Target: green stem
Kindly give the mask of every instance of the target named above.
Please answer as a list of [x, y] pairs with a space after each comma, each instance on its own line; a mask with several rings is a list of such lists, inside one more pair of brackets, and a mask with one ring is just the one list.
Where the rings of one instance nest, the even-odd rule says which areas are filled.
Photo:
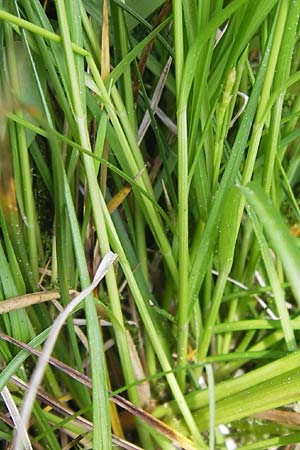
[[[188, 222], [188, 196], [189, 192], [188, 183], [188, 152], [187, 129], [187, 113], [186, 108], [179, 109], [179, 104], [177, 104], [177, 125], [178, 129], [177, 136], [178, 141], [177, 145], [178, 157], [178, 272], [179, 276], [178, 295], [178, 338], [177, 350], [178, 366], [182, 367], [186, 364], [188, 335], [188, 327], [189, 327], [187, 315], [188, 311], [189, 295], [188, 287], [189, 265]], [[176, 84], [177, 100], [179, 101], [184, 61], [183, 34], [182, 0], [173, 0], [174, 26], [175, 54], [175, 64]], [[183, 367], [178, 373], [177, 377], [180, 388], [184, 391], [185, 387], [186, 370]]]
[[218, 276], [208, 316], [207, 317], [203, 331], [200, 349], [197, 357], [198, 361], [202, 361], [206, 358], [211, 340], [214, 330], [215, 323], [216, 323], [225, 287], [227, 280], [228, 272], [222, 271]]

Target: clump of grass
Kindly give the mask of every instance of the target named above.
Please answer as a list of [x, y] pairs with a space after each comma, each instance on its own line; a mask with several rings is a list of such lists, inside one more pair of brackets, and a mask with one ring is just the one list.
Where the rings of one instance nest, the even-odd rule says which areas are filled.
[[[4, 0], [0, 8], [1, 82], [0, 265], [1, 359], [0, 388], [2, 399], [0, 438], [16, 448], [118, 448], [173, 449], [228, 448], [228, 438], [236, 448], [255, 449], [294, 444], [299, 438], [291, 423], [299, 398], [299, 353], [297, 339], [299, 304], [299, 151], [298, 36], [300, 1], [257, 0], [207, 1], [182, 0], [143, 2], [103, 2], [60, 0], [52, 2]], [[105, 282], [91, 284], [100, 262], [107, 261], [112, 250], [118, 261], [105, 266]], [[65, 317], [65, 326], [56, 337], [55, 323]], [[43, 381], [36, 371], [48, 359]], [[71, 313], [72, 296], [82, 300]]]

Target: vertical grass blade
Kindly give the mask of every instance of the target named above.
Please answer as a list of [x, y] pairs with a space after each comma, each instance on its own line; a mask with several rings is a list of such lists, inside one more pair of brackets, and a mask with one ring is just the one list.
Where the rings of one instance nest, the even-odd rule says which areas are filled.
[[279, 212], [274, 206], [271, 200], [257, 183], [252, 182], [241, 189], [247, 201], [255, 211], [273, 248], [283, 265], [286, 276], [290, 283], [295, 297], [300, 306], [300, 253], [294, 237], [291, 236], [287, 227], [282, 217]]

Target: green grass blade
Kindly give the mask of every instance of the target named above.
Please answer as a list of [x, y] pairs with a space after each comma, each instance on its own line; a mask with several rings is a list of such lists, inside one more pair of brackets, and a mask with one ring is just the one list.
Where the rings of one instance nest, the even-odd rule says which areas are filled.
[[193, 244], [197, 246], [197, 251], [195, 259], [192, 264], [189, 280], [190, 288], [189, 292], [192, 306], [197, 299], [198, 294], [205, 272], [205, 267], [208, 256], [211, 254], [218, 232], [218, 226], [222, 204], [226, 192], [233, 184], [238, 174], [240, 163], [241, 162], [256, 110], [257, 103], [263, 83], [273, 37], [271, 33], [267, 48], [253, 90], [243, 117], [242, 122], [235, 140], [228, 163], [210, 212], [209, 217], [200, 241]]
[[279, 212], [274, 206], [271, 200], [257, 183], [253, 182], [246, 186], [240, 188], [245, 196], [247, 203], [249, 203], [256, 213], [260, 221], [264, 228], [264, 231], [270, 242], [275, 252], [282, 263], [286, 276], [290, 283], [295, 297], [295, 298], [300, 306], [300, 254], [294, 238], [290, 234], [288, 228]]

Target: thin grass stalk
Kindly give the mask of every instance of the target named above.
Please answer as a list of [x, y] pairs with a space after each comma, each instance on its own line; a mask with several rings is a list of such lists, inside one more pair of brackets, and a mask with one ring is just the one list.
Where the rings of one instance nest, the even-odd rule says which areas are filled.
[[[51, 50], [50, 52], [47, 41], [44, 39], [43, 35], [36, 32], [35, 37], [39, 50], [39, 54], [43, 59], [44, 63], [47, 68], [53, 89], [56, 94], [56, 97], [60, 105], [63, 109], [67, 121], [74, 129], [74, 120], [71, 109], [66, 106], [68, 103], [63, 87], [61, 78], [58, 75], [55, 64], [57, 48], [52, 42], [56, 42], [54, 36], [58, 36], [53, 33], [51, 35], [53, 39], [49, 39], [49, 43]], [[31, 22], [29, 23], [33, 23], [37, 21], [42, 23], [43, 27], [47, 29], [52, 30], [51, 26], [40, 3], [35, 0], [31, 2], [24, 2], [24, 7], [27, 15]], [[47, 121], [50, 125], [52, 122], [52, 118], [49, 114], [49, 108], [46, 101], [43, 97], [43, 90], [40, 85], [39, 77], [35, 75], [35, 78], [38, 86], [40, 95]], [[34, 67], [33, 61], [31, 66]], [[37, 72], [33, 69], [35, 74]], [[26, 30], [25, 26], [23, 31]]]
[[[177, 348], [178, 362], [178, 366], [180, 367], [186, 364], [187, 352], [188, 331], [189, 325], [188, 321], [189, 301], [189, 286], [188, 282], [189, 274], [189, 260], [188, 211], [189, 213], [188, 204], [188, 153], [187, 140], [186, 117], [186, 111], [178, 112], [177, 118], [178, 122], [178, 251], [178, 266], [179, 280], [178, 303], [178, 344]], [[185, 378], [186, 374], [183, 368], [178, 374], [178, 381], [180, 386], [184, 391], [185, 383]]]
[[[268, 198], [259, 185], [255, 182], [251, 182], [245, 187], [241, 187], [242, 191], [246, 197], [247, 201], [254, 209], [260, 220], [265, 227], [265, 232], [271, 241], [272, 245], [285, 268], [286, 276], [290, 283], [293, 290], [294, 296], [300, 306], [299, 283], [298, 273], [300, 273], [299, 254], [299, 249], [295, 244], [295, 238], [289, 234], [289, 233], [283, 219], [277, 210], [273, 207], [273, 203]], [[264, 214], [262, 216], [262, 210], [264, 210]]]
[[[71, 265], [72, 257], [72, 249], [70, 249], [70, 243], [68, 240], [69, 233], [68, 224], [63, 222], [64, 213], [55, 215], [62, 222], [60, 226], [55, 228], [58, 232], [58, 242], [57, 246], [59, 265], [59, 270], [60, 286], [62, 293], [62, 297], [65, 305], [69, 299], [68, 290], [69, 287], [68, 272], [66, 261]], [[43, 106], [44, 112], [50, 127], [53, 127], [52, 117], [48, 107], [44, 91], [41, 82], [27, 39], [24, 29], [22, 31], [22, 37], [26, 46], [27, 53], [29, 57], [40, 97]], [[78, 367], [81, 371], [83, 370], [77, 342], [75, 335], [73, 323], [71, 320], [68, 320], [68, 328], [71, 339], [73, 351]], [[53, 276], [55, 277], [55, 270], [56, 250], [53, 258], [52, 265]], [[63, 197], [58, 201], [58, 205], [64, 203]], [[62, 354], [66, 355], [68, 353], [62, 350]], [[17, 4], [15, 4], [18, 13], [19, 13]], [[58, 183], [56, 183], [56, 187], [58, 187]]]
[[81, 1], [80, 7], [80, 11], [83, 28], [85, 32], [92, 51], [92, 56], [97, 63], [100, 68], [101, 65], [101, 52], [99, 43], [95, 32], [94, 31], [89, 18], [82, 2]]
[[210, 255], [217, 236], [217, 225], [219, 221], [219, 212], [226, 192], [233, 184], [238, 174], [240, 164], [253, 120], [255, 113], [257, 101], [260, 95], [261, 90], [266, 70], [274, 32], [274, 27], [273, 27], [260, 69], [249, 101], [245, 112], [228, 162], [213, 204], [211, 209], [210, 214], [200, 241], [197, 244], [198, 251], [190, 272], [190, 290], [191, 306], [197, 299], [199, 290], [202, 283], [205, 272], [205, 267], [208, 256]]
[[285, 299], [276, 270], [274, 266], [268, 245], [265, 239], [260, 225], [257, 217], [254, 212], [248, 206], [247, 210], [253, 224], [254, 230], [260, 246], [262, 256], [271, 285], [272, 286], [276, 304], [282, 327], [282, 328], [288, 351], [295, 351], [297, 348], [295, 337]]
[[188, 45], [190, 46], [192, 43], [194, 38], [195, 38], [197, 27], [197, 8], [198, 10], [197, 5], [195, 0], [183, 0], [182, 4], [184, 15], [185, 30], [186, 30]]
[[[97, 442], [98, 446], [100, 440], [102, 446], [98, 448], [108, 449], [111, 444], [111, 438], [109, 412], [108, 397], [106, 386], [106, 377], [104, 351], [102, 337], [99, 328], [99, 324], [95, 307], [93, 296], [89, 295], [85, 301], [85, 306], [88, 328], [88, 333], [91, 357], [98, 358], [94, 362], [91, 358], [92, 379], [97, 377], [97, 381], [93, 385], [93, 402], [98, 402], [101, 404], [93, 404], [94, 433], [107, 433], [103, 438], [101, 435], [93, 435], [93, 442]], [[84, 290], [90, 284], [90, 280], [84, 252], [81, 239], [69, 186], [64, 175], [64, 189], [69, 219], [73, 238], [74, 248], [78, 265], [81, 285]], [[101, 420], [100, 425], [96, 421], [99, 413]], [[100, 430], [97, 430], [96, 426], [100, 427]]]
[[26, 20], [18, 17], [4, 10], [0, 10], [0, 19], [6, 22], [16, 25], [17, 27], [21, 27], [33, 33], [43, 37], [59, 43], [61, 40], [60, 36], [59, 36], [52, 32], [44, 28]]
[[[244, 171], [242, 177], [242, 184], [249, 182], [252, 176], [263, 129], [269, 110], [268, 104], [271, 102], [270, 96], [271, 86], [274, 88], [275, 83], [278, 76], [275, 71], [280, 59], [282, 58], [282, 46], [286, 35], [288, 35], [286, 24], [289, 9], [285, 2], [281, 2], [278, 8], [278, 12], [275, 36], [271, 52], [270, 59], [263, 89], [263, 93], [259, 102], [257, 114], [250, 143]], [[249, 280], [254, 271], [257, 265], [259, 249], [256, 243], [252, 248], [247, 271]], [[264, 167], [268, 167], [270, 163], [273, 167], [274, 161], [274, 150], [272, 158], [270, 151], [274, 144], [267, 146], [266, 154], [273, 160], [273, 164], [270, 160]], [[286, 320], [282, 321], [286, 331], [286, 339], [293, 343], [291, 331], [286, 328]], [[276, 141], [273, 133], [276, 128], [275, 115], [271, 121], [271, 134]], [[270, 187], [270, 178], [264, 176], [264, 183]], [[293, 18], [297, 23], [298, 18], [294, 10]], [[290, 45], [289, 38], [286, 45]], [[279, 293], [278, 299], [282, 298]], [[280, 120], [278, 114], [276, 118]], [[278, 132], [278, 122], [277, 124], [277, 134]], [[241, 272], [244, 269], [240, 268]], [[264, 171], [266, 175], [266, 168]], [[279, 304], [283, 303], [279, 301]], [[285, 55], [283, 58], [285, 60]], [[242, 211], [242, 201], [241, 208]]]
[[216, 323], [220, 308], [226, 283], [233, 264], [234, 255], [239, 225], [238, 220], [239, 216], [240, 196], [239, 191], [233, 188], [228, 193], [225, 200], [220, 226], [219, 246], [218, 250], [219, 268], [219, 272], [211, 303], [208, 305], [209, 309], [206, 317], [205, 317], [203, 333], [201, 335], [201, 340], [199, 344], [197, 359], [200, 361], [206, 358], [208, 351], [215, 323]]
[[[70, 301], [69, 290], [69, 286], [70, 282], [69, 277], [69, 263], [72, 267], [73, 253], [72, 243], [70, 240], [70, 226], [68, 222], [67, 213], [65, 209], [64, 178], [62, 160], [56, 145], [56, 150], [52, 150], [52, 164], [54, 191], [55, 215], [56, 257], [57, 255], [58, 269], [58, 278], [62, 301], [65, 307]], [[83, 367], [80, 353], [72, 319], [68, 317], [67, 322], [68, 332], [72, 349], [72, 353], [76, 362], [78, 369], [83, 373]], [[57, 350], [60, 354], [61, 358], [65, 359], [68, 354], [65, 347], [59, 346], [61, 347]], [[90, 403], [87, 396], [84, 400], [84, 404]]]
[[[249, 220], [248, 222], [248, 226], [243, 227], [242, 241], [239, 246], [239, 250], [237, 254], [234, 262], [233, 271], [233, 278], [239, 280], [243, 278], [243, 274], [248, 247], [247, 243], [249, 242], [249, 229], [252, 233], [252, 229], [249, 225]], [[244, 93], [243, 88], [241, 82], [242, 78], [245, 73], [245, 70], [248, 59], [248, 48], [247, 48], [241, 58], [237, 65], [236, 75], [236, 79], [235, 83], [233, 87], [233, 97], [230, 102], [229, 109], [231, 110], [230, 115], [232, 115], [232, 111], [236, 102], [237, 98], [237, 94], [238, 90]], [[230, 303], [230, 305], [226, 321], [230, 321], [239, 314], [238, 309], [239, 303], [237, 299]], [[228, 353], [230, 347], [232, 335], [229, 333], [224, 336], [222, 346], [222, 350], [224, 353]], [[228, 129], [229, 128], [230, 124], [227, 124]], [[238, 224], [240, 219], [238, 217]], [[240, 212], [241, 215], [242, 208]]]
[[[126, 111], [123, 106], [119, 95], [116, 90], [112, 87], [112, 94], [114, 102], [118, 105], [117, 110], [122, 120], [124, 120], [124, 131], [122, 129], [115, 111], [96, 67], [92, 59], [88, 57], [87, 60], [92, 74], [101, 94], [101, 99], [104, 104], [118, 138], [123, 153], [121, 162], [124, 164], [123, 170], [128, 169], [133, 179], [144, 165], [136, 139], [133, 134], [130, 125], [126, 116]], [[176, 265], [168, 239], [155, 209], [152, 204], [143, 196], [139, 196], [142, 202], [144, 214], [165, 260], [176, 286], [178, 282], [178, 273]], [[153, 197], [151, 183], [145, 170], [136, 182], [139, 185]], [[130, 134], [131, 139], [129, 144], [124, 133], [125, 132]], [[134, 158], [138, 158], [139, 164], [138, 166]]]
[[214, 154], [214, 164], [212, 186], [212, 192], [215, 193], [217, 189], [218, 181], [220, 173], [220, 168], [223, 151], [224, 142], [229, 126], [230, 117], [228, 116], [233, 87], [235, 83], [236, 77], [236, 71], [235, 66], [229, 73], [227, 78], [223, 95], [219, 106], [217, 110], [216, 117], [217, 115], [216, 124], [216, 134]]
[[[108, 5], [106, 0], [103, 1], [102, 20], [102, 33], [101, 42], [102, 46], [101, 55], [101, 76], [104, 81], [107, 78], [110, 72], [110, 52], [109, 29], [109, 22]], [[101, 148], [98, 147], [98, 154], [100, 152], [104, 159], [108, 160], [108, 143], [104, 139], [102, 145], [102, 133], [100, 130], [101, 122], [102, 122], [100, 118], [98, 130], [101, 144]], [[103, 164], [101, 166], [100, 183], [101, 191], [104, 197], [106, 197], [107, 171], [107, 166]], [[106, 121], [105, 121], [104, 130], [103, 138], [106, 133]], [[105, 118], [102, 114], [101, 118]], [[97, 140], [98, 142], [98, 135]]]
[[[198, 147], [195, 141], [199, 140], [199, 116], [202, 125], [201, 142], [203, 139], [205, 158], [205, 164], [201, 170], [206, 170], [209, 186], [209, 191], [211, 191], [211, 181], [213, 162], [212, 154], [211, 150], [214, 146], [213, 132], [210, 120], [211, 116], [209, 112], [211, 110], [210, 103], [210, 93], [208, 87], [208, 74], [210, 70], [211, 60], [213, 52], [215, 40], [215, 36], [211, 35], [207, 41], [203, 44], [198, 56], [199, 59], [194, 80], [192, 103], [189, 119], [189, 161], [194, 160], [193, 163], [198, 159], [195, 154], [194, 148]], [[204, 2], [198, 7], [197, 32], [207, 26], [212, 12], [210, 2]], [[217, 14], [221, 6], [217, 4], [213, 14]], [[195, 184], [197, 177], [194, 177], [193, 183]]]
[[227, 280], [227, 272], [222, 271], [218, 276], [212, 300], [208, 315], [206, 319], [204, 327], [200, 337], [201, 339], [197, 357], [197, 361], [202, 361], [206, 358], [213, 333], [215, 324], [217, 319], [219, 310], [221, 303], [225, 287]]
[[[282, 34], [277, 37], [281, 46], [281, 50], [278, 59], [278, 68], [274, 80], [274, 90], [278, 89], [287, 81], [290, 74], [291, 62], [293, 54], [300, 9], [300, 1], [290, 3], [291, 5], [285, 2], [282, 2], [282, 8], [285, 9], [285, 16], [282, 25]], [[265, 163], [264, 167], [263, 180], [264, 189], [268, 193], [271, 187], [272, 181], [274, 177], [274, 168], [280, 135], [281, 120], [285, 95], [286, 91], [284, 89], [278, 97], [272, 111], [270, 131], [266, 148]]]
[[[152, 109], [151, 104], [153, 100], [149, 100], [147, 93], [138, 65], [136, 63], [136, 71], [138, 80], [140, 84], [142, 94], [149, 114], [153, 132], [154, 132], [161, 155], [166, 173], [166, 182], [168, 193], [171, 198], [172, 203], [174, 208], [177, 207], [177, 200], [173, 183], [171, 177], [171, 171], [169, 167], [169, 163], [167, 154], [168, 152], [167, 145], [160, 130], [159, 125], [157, 121], [155, 116], [155, 112], [156, 106], [154, 106], [154, 110]], [[169, 71], [172, 59], [169, 57], [165, 66], [162, 74], [157, 85], [158, 88], [162, 77], [165, 85], [167, 74]], [[154, 101], [155, 105], [158, 103]], [[146, 113], [144, 117], [145, 118], [147, 113]]]
[[286, 2], [281, 2], [278, 12], [278, 18], [276, 24], [275, 33], [276, 39], [274, 38], [270, 54], [270, 57], [262, 89], [262, 95], [259, 103], [258, 104], [258, 108], [249, 146], [249, 149], [242, 177], [242, 184], [247, 184], [251, 179], [259, 145], [263, 129], [266, 119], [266, 109], [275, 74], [277, 62], [280, 50], [281, 40], [284, 30], [287, 13], [286, 6]]
[[[177, 350], [178, 366], [182, 367], [186, 364], [187, 352], [188, 330], [189, 325], [187, 316], [188, 312], [189, 298], [189, 288], [188, 284], [189, 268], [189, 247], [188, 224], [188, 190], [188, 151], [187, 128], [187, 113], [186, 108], [177, 103], [177, 130], [178, 180], [178, 272], [179, 276], [178, 291], [178, 341]], [[184, 53], [183, 46], [184, 38], [183, 31], [182, 0], [175, 0], [173, 4], [175, 47], [175, 66], [177, 98], [179, 102], [184, 62]], [[185, 383], [186, 371], [182, 368], [177, 375], [178, 383], [181, 389], [185, 390]]]
[[[147, 284], [149, 284], [149, 278], [147, 256], [145, 229], [145, 221], [137, 200], [134, 215], [134, 222], [136, 241], [137, 256], [142, 268], [143, 274]], [[131, 76], [130, 65], [124, 70], [125, 101], [126, 111], [134, 134], [136, 134], [137, 122], [133, 94]], [[124, 13], [123, 15], [120, 10], [118, 16], [121, 33], [120, 40], [125, 42], [121, 46], [122, 58], [123, 60], [128, 52], [128, 47], [127, 38], [124, 32], [125, 28]], [[152, 359], [154, 359], [154, 352], [148, 337], [146, 336], [145, 349], [148, 355], [152, 354]], [[154, 449], [154, 444], [149, 440], [146, 444], [149, 449]], [[159, 437], [157, 441], [160, 441]]]
[[[155, 301], [149, 289], [149, 285], [143, 275], [142, 266], [139, 268], [140, 262], [132, 245], [125, 227], [122, 221], [121, 215], [117, 212], [112, 215], [112, 219], [121, 244], [127, 259], [132, 269], [140, 291], [145, 302], [149, 301], [150, 298], [154, 303]], [[155, 324], [157, 333], [159, 337], [162, 346], [169, 360], [171, 357], [171, 350], [164, 333], [162, 319], [159, 315], [154, 313], [153, 308], [147, 308], [151, 319]], [[156, 364], [154, 351], [150, 336], [147, 336], [145, 347], [147, 361], [150, 360], [151, 364], [147, 364], [148, 375], [156, 374]]]
[[209, 398], [209, 409], [210, 415], [209, 413], [210, 418], [209, 435], [209, 448], [210, 450], [214, 450], [215, 448], [215, 395], [214, 391], [215, 385], [213, 369], [213, 366], [210, 364], [206, 364], [205, 367], [207, 375], [208, 384]]
[[[90, 149], [90, 145], [85, 114], [83, 110], [82, 99], [75, 93], [80, 92], [76, 75], [70, 38], [67, 32], [68, 29], [64, 7], [61, 0], [57, 0], [57, 7], [68, 68], [71, 86], [71, 91], [73, 94], [74, 110], [78, 127], [78, 133], [81, 145], [86, 149]], [[116, 338], [126, 383], [132, 384], [134, 380], [134, 375], [127, 344], [118, 289], [115, 276], [114, 269], [110, 268], [107, 273], [106, 280], [109, 295], [111, 302], [112, 311], [121, 326], [115, 329]], [[103, 219], [103, 210], [98, 208], [102, 198], [95, 172], [93, 160], [84, 153], [83, 159], [91, 200], [97, 234], [100, 246], [101, 254], [106, 254], [110, 250], [105, 223]], [[95, 448], [101, 445], [106, 446], [102, 429], [106, 429], [106, 434], [111, 435], [107, 432], [109, 425], [108, 408], [106, 408], [106, 416], [103, 417], [103, 413], [101, 409], [101, 405], [95, 396], [93, 403], [95, 422], [93, 440]], [[138, 405], [139, 401], [137, 390], [134, 387], [129, 390], [130, 398]], [[138, 427], [142, 441], [149, 442], [148, 434], [144, 427]], [[91, 348], [91, 355], [92, 367], [98, 359], [97, 348]], [[95, 388], [98, 384], [96, 366], [94, 366], [93, 374], [95, 381]], [[101, 390], [106, 389], [102, 385]]]
[[[32, 279], [35, 285], [37, 285], [38, 275], [38, 265], [37, 242], [36, 238], [38, 234], [37, 224], [32, 187], [31, 171], [28, 154], [25, 132], [24, 128], [17, 124], [15, 128], [17, 141], [17, 156], [19, 160], [19, 165], [22, 182], [22, 197], [24, 205], [24, 215], [23, 219], [25, 223], [26, 236], [26, 240], [28, 244], [28, 254]], [[20, 81], [18, 77], [19, 72], [17, 64], [15, 43], [13, 39], [13, 33], [10, 27], [6, 24], [5, 29], [6, 33], [5, 34], [7, 50], [7, 60], [11, 86], [13, 91], [18, 98], [20, 95]], [[21, 110], [16, 112], [22, 116]]]
[[192, 415], [185, 402], [184, 396], [177, 382], [170, 363], [165, 352], [155, 326], [148, 311], [149, 305], [145, 301], [140, 290], [116, 232], [110, 216], [105, 206], [105, 203], [102, 197], [101, 202], [105, 216], [108, 232], [113, 249], [118, 254], [120, 263], [130, 288], [137, 307], [141, 317], [158, 359], [164, 371], [171, 390], [190, 431], [196, 443], [198, 443], [201, 448], [206, 448], [202, 437], [195, 426]]
[[[108, 450], [111, 446], [111, 438], [109, 410], [105, 377], [105, 372], [103, 348], [99, 347], [101, 338], [98, 325], [95, 328], [96, 315], [96, 311], [91, 297], [87, 303], [87, 317], [88, 333], [90, 340], [91, 363], [93, 384], [93, 413], [94, 421], [93, 444], [94, 448]], [[82, 104], [82, 99], [78, 93], [80, 92], [74, 58], [71, 44], [65, 6], [62, 0], [56, 0], [56, 6], [62, 37], [62, 42], [65, 54], [69, 77], [73, 105], [77, 123], [79, 136], [82, 144], [85, 148], [90, 149], [89, 139], [85, 121], [85, 116]], [[97, 193], [98, 186], [96, 181], [93, 163], [87, 156], [84, 161], [88, 180], [94, 180], [89, 185], [93, 206], [95, 206], [95, 198], [93, 198], [93, 190]], [[109, 246], [105, 240], [103, 223], [100, 220], [99, 214], [95, 214], [95, 220], [99, 238], [103, 235], [101, 250], [106, 253], [109, 251]], [[107, 280], [112, 282], [114, 276], [112, 268]], [[103, 384], [99, 385], [99, 374], [103, 374], [102, 379]], [[102, 398], [102, 404], [98, 401]]]
[[[130, 64], [123, 69], [123, 76], [124, 98], [124, 102], [126, 109], [129, 121], [131, 125], [132, 130], [136, 132], [137, 128], [136, 116], [133, 97], [132, 84], [131, 71]], [[114, 44], [118, 46], [120, 53], [120, 57], [122, 61], [125, 58], [129, 51], [127, 33], [126, 27], [126, 23], [124, 19], [124, 13], [122, 9], [118, 7], [117, 12], [117, 19], [116, 21], [118, 29], [118, 41]], [[122, 3], [125, 3], [125, 0], [121, 0]]]

